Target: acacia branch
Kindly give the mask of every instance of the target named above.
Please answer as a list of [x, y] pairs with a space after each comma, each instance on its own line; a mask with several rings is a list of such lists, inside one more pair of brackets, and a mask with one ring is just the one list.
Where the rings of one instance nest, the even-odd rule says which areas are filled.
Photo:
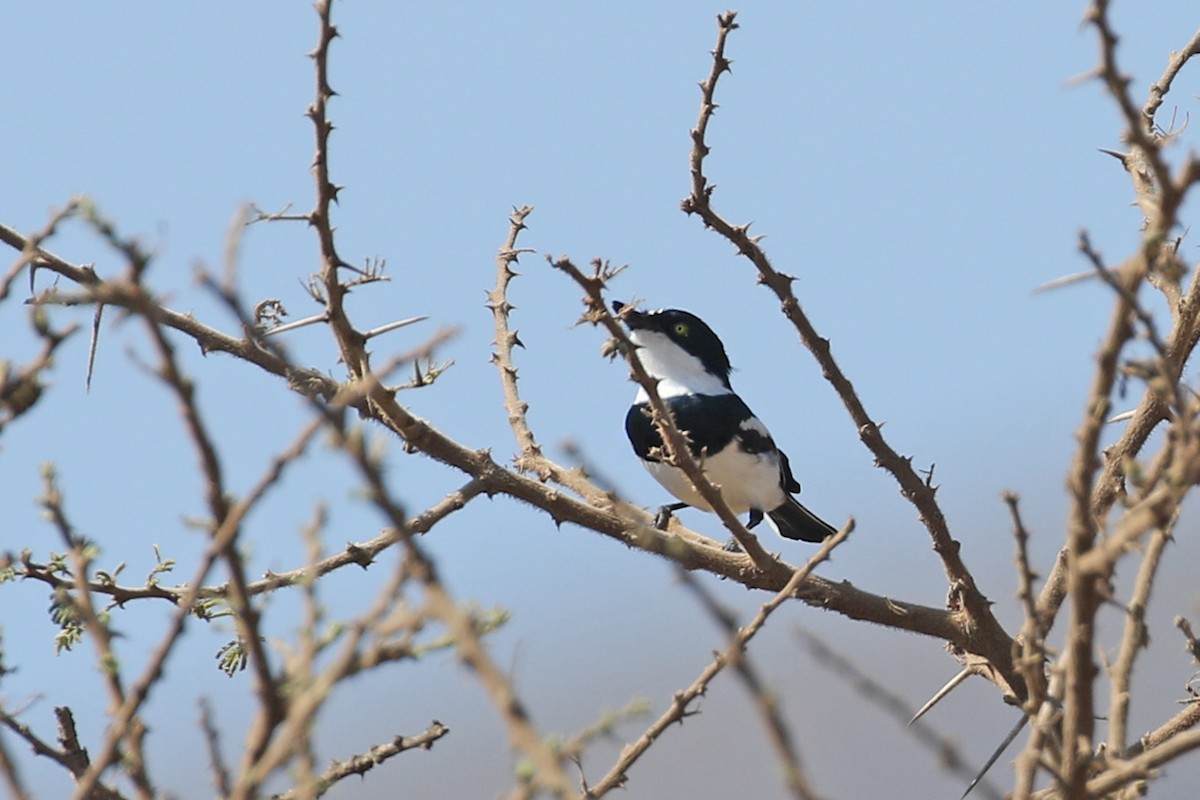
[[[762, 721], [771, 745], [782, 768], [786, 785], [791, 795], [799, 800], [816, 798], [802, 765], [799, 753], [776, 696], [768, 689], [748, 653], [744, 652], [732, 662], [736, 673], [749, 694]], [[692, 575], [680, 569], [679, 577], [684, 586], [694, 594], [703, 608], [732, 641], [738, 635], [738, 626], [733, 611], [720, 603], [714, 594]]]
[[692, 131], [691, 169], [692, 193], [680, 204], [684, 213], [698, 215], [705, 225], [732, 243], [759, 271], [759, 280], [770, 288], [781, 302], [782, 311], [796, 329], [804, 346], [811, 352], [847, 410], [861, 439], [874, 457], [876, 465], [888, 471], [898, 483], [902, 495], [914, 505], [933, 542], [934, 549], [940, 557], [951, 588], [951, 610], [972, 641], [970, 652], [983, 656], [996, 673], [997, 682], [1018, 701], [1026, 696], [1025, 680], [1012, 664], [1013, 640], [992, 614], [989, 600], [982, 594], [960, 554], [960, 543], [952, 537], [935, 495], [938, 488], [920, 477], [912, 466], [912, 458], [899, 455], [886, 441], [878, 424], [871, 419], [853, 386], [833, 357], [828, 339], [821, 338], [790, 287], [795, 278], [776, 271], [758, 242], [759, 237], [749, 236], [749, 225], [735, 226], [715, 211], [711, 204], [712, 189], [703, 167], [710, 149], [705, 140], [708, 125], [717, 107], [714, 98], [718, 78], [729, 70], [730, 61], [724, 55], [727, 36], [737, 28], [734, 11], [719, 15], [717, 40], [710, 77], [700, 85], [702, 98], [697, 124]]
[[824, 541], [818, 550], [801, 568], [794, 571], [780, 591], [763, 605], [752, 620], [737, 631], [726, 648], [715, 657], [690, 686], [674, 695], [670, 706], [643, 734], [640, 738], [623, 749], [616, 763], [598, 783], [585, 789], [582, 797], [588, 800], [602, 797], [613, 789], [624, 784], [627, 772], [669, 726], [693, 714], [687, 710], [692, 701], [704, 694], [712, 680], [730, 663], [736, 663], [742, 657], [749, 642], [763, 626], [771, 614], [787, 600], [793, 597], [815, 568], [828, 558], [832, 551], [847, 538], [854, 528], [851, 521], [835, 534]]
[[[85, 774], [89, 765], [89, 760], [86, 750], [82, 748], [77, 737], [73, 715], [69, 708], [60, 706], [54, 709], [58, 727], [58, 740], [60, 747], [56, 748], [38, 736], [31, 728], [0, 708], [0, 724], [5, 726], [31, 747], [35, 754], [48, 758], [61, 766], [76, 779]], [[123, 800], [123, 796], [110, 787], [102, 783], [97, 783], [89, 800]], [[8, 773], [15, 781], [15, 772]]]
[[[208, 546], [195, 570], [187, 590], [178, 600], [178, 606], [172, 614], [166, 631], [151, 654], [141, 676], [131, 687], [123, 704], [113, 713], [107, 734], [91, 769], [85, 777], [92, 782], [98, 780], [101, 769], [94, 765], [111, 763], [122, 735], [162, 675], [167, 658], [182, 634], [187, 619], [191, 614], [207, 575], [223, 552], [229, 548], [240, 528], [241, 521], [271, 487], [277, 484], [286, 466], [299, 458], [320, 428], [318, 420], [304, 429], [291, 446], [276, 458], [246, 498], [234, 504], [223, 523], [211, 535]], [[87, 788], [82, 782], [76, 793], [81, 798], [87, 798], [87, 793], [78, 790]]]
[[[434, 743], [450, 732], [449, 728], [435, 719], [425, 730], [418, 734], [411, 736], [398, 735], [388, 742], [375, 746], [364, 752], [341, 761], [335, 761], [317, 777], [316, 786], [320, 787], [310, 796], [321, 797], [338, 782], [352, 775], [363, 776], [369, 771], [393, 757], [407, 751], [415, 749], [430, 750]], [[273, 800], [298, 800], [304, 796], [294, 789], [280, 794], [272, 795]]]
[[91, 305], [100, 304], [117, 307], [152, 320], [165, 327], [178, 331], [195, 342], [203, 353], [222, 352], [257, 366], [267, 372], [287, 380], [289, 387], [306, 396], [333, 396], [339, 384], [318, 371], [296, 366], [275, 352], [262, 348], [257, 341], [247, 338], [235, 338], [199, 321], [192, 314], [173, 311], [147, 295], [132, 282], [120, 279], [109, 280], [99, 277], [90, 266], [71, 263], [35, 243], [36, 237], [27, 237], [0, 223], [0, 241], [22, 252], [29, 250], [34, 255], [17, 263], [22, 270], [31, 263], [65, 278], [80, 288], [74, 295], [51, 289], [35, 295], [29, 302], [35, 305]]
[[1168, 741], [1200, 724], [1200, 701], [1193, 698], [1184, 708], [1157, 728], [1142, 735], [1138, 742], [1134, 743], [1128, 748], [1127, 755], [1133, 757], [1158, 748]]
[[1045, 659], [1045, 644], [1038, 618], [1033, 587], [1035, 576], [1029, 560], [1028, 545], [1030, 536], [1020, 515], [1018, 495], [1006, 491], [1002, 496], [1009, 509], [1013, 525], [1017, 554], [1018, 598], [1021, 602], [1024, 616], [1021, 630], [1016, 640], [1019, 648], [1016, 666], [1024, 676], [1029, 693], [1022, 705], [1028, 716], [1035, 715], [1045, 698], [1046, 684], [1044, 667]]
[[[347, 544], [343, 550], [321, 559], [311, 567], [303, 566], [280, 572], [268, 571], [263, 578], [246, 584], [245, 590], [248, 596], [254, 596], [297, 584], [314, 576], [320, 577], [353, 564], [365, 569], [373, 564], [378, 555], [401, 540], [400, 534], [394, 528], [388, 528], [365, 542]], [[167, 587], [151, 581], [141, 586], [120, 585], [114, 582], [92, 580], [85, 585], [90, 593], [111, 596], [109, 608], [144, 599], [166, 600], [179, 605], [194, 593], [188, 584]], [[413, 534], [423, 534], [452, 513], [461, 509], [487, 489], [479, 480], [471, 479], [425, 511], [409, 519], [406, 528]], [[22, 560], [17, 564], [20, 578], [40, 581], [51, 587], [74, 591], [79, 586], [73, 579], [60, 577], [51, 566], [34, 562], [28, 554], [22, 554]], [[230, 594], [230, 585], [226, 583], [202, 586], [193, 594], [196, 600], [227, 599]], [[257, 495], [267, 488], [259, 486], [253, 494]]]
[[[426, 421], [418, 419], [378, 383], [352, 390], [316, 370], [298, 367], [276, 349], [267, 349], [257, 338], [234, 338], [198, 321], [195, 317], [166, 308], [161, 302], [127, 280], [101, 278], [89, 267], [72, 264], [38, 245], [30, 248], [39, 266], [77, 285], [76, 302], [115, 306], [176, 331], [197, 344], [203, 352], [224, 352], [288, 381], [289, 387], [306, 398], [340, 396], [360, 414], [399, 436], [409, 448], [468, 475], [469, 496], [501, 494], [543, 510], [557, 523], [569, 522], [605, 535], [620, 543], [666, 557], [687, 570], [701, 570], [736, 581], [752, 589], [779, 591], [792, 573], [792, 567], [779, 563], [766, 573], [749, 568], [745, 556], [725, 552], [709, 540], [674, 524], [668, 533], [650, 527], [650, 516], [640, 509], [620, 502], [600, 488], [589, 485], [585, 503], [556, 488], [503, 467], [486, 450], [474, 449], [453, 440]], [[951, 643], [956, 648], [969, 651], [980, 645], [976, 638], [943, 610], [876, 595], [844, 582], [831, 582], [812, 575], [798, 593], [803, 602], [853, 618], [931, 636]], [[186, 584], [183, 593], [156, 586], [138, 587], [106, 586], [93, 581], [88, 588], [120, 600], [138, 597], [154, 597], [182, 604], [185, 617], [194, 601], [205, 596], [226, 596], [227, 586], [209, 587], [202, 582], [208, 567], [201, 564], [200, 577]], [[353, 545], [327, 562], [332, 568], [365, 561], [376, 549], [393, 541], [374, 539], [366, 555]], [[248, 593], [267, 590], [297, 579], [302, 569], [245, 585]], [[31, 242], [10, 228], [0, 226], [0, 239], [22, 251]], [[30, 576], [55, 586], [62, 579], [30, 562]], [[38, 296], [37, 302], [48, 302], [65, 295], [51, 291]]]
[[[895, 689], [873, 678], [856, 665], [852, 659], [838, 652], [815, 634], [797, 627], [793, 629], [793, 636], [819, 664], [835, 677], [849, 684], [857, 693], [901, 725], [914, 740], [937, 758], [940, 767], [965, 781], [978, 778], [980, 771], [970, 766], [960, 751], [959, 745], [951, 738], [941, 735], [926, 721], [914, 718], [912, 706], [896, 693]], [[980, 779], [975, 787], [982, 796], [998, 800], [1003, 796], [990, 782]]]
[[[362, 435], [349, 435], [340, 427], [336, 427], [340, 446], [351, 456], [371, 490], [374, 504], [404, 536], [405, 561], [409, 573], [422, 584], [425, 591], [428, 614], [443, 623], [449, 630], [461, 659], [475, 674], [499, 713], [515, 746], [527, 756], [537, 769], [536, 781], [559, 797], [569, 795], [573, 788], [562, 769], [560, 762], [533, 725], [512, 684], [487, 653], [473, 618], [455, 603], [440, 579], [433, 563], [414, 538], [404, 530], [405, 515], [391, 497], [379, 463], [366, 451]], [[377, 382], [365, 378], [367, 391], [382, 397]]]
[[520, 232], [526, 228], [525, 221], [534, 208], [524, 206], [512, 212], [508, 237], [497, 253], [497, 274], [496, 285], [488, 294], [487, 306], [493, 313], [495, 332], [494, 344], [496, 348], [492, 355], [492, 362], [496, 365], [504, 395], [508, 418], [519, 447], [518, 467], [527, 459], [541, 456], [541, 448], [528, 424], [526, 416], [529, 404], [521, 399], [518, 388], [518, 372], [512, 357], [514, 346], [524, 347], [516, 331], [509, 327], [509, 314], [515, 307], [507, 300], [507, 286], [518, 273], [513, 269], [521, 253], [530, 251], [517, 249], [516, 244]]
[[[1116, 762], [1099, 775], [1086, 782], [1084, 797], [1090, 798], [1105, 797], [1135, 781], [1146, 779], [1155, 776], [1157, 768], [1187, 753], [1200, 748], [1200, 731], [1190, 731], [1173, 737], [1154, 748], [1146, 750], [1128, 761]], [[1071, 796], [1068, 788], [1063, 790], [1051, 789], [1033, 793], [1034, 800], [1053, 800]]]
[[[1094, 732], [1094, 682], [1097, 670], [1093, 659], [1096, 615], [1106, 591], [1104, 586], [1121, 548], [1156, 524], [1163, 525], [1178, 501], [1168, 485], [1154, 497], [1162, 502], [1153, 506], [1145, 499], [1138, 514], [1126, 512], [1116, 547], [1106, 541], [1104, 554], [1092, 553], [1103, 520], [1121, 488], [1126, 464], [1139, 452], [1153, 426], [1168, 416], [1163, 398], [1144, 399], [1121, 442], [1109, 450], [1107, 464], [1102, 467], [1099, 455], [1100, 432], [1106, 421], [1121, 354], [1133, 337], [1134, 318], [1148, 319], [1138, 306], [1138, 291], [1143, 282], [1152, 282], [1167, 297], [1176, 324], [1166, 341], [1154, 340], [1159, 353], [1158, 378], [1168, 387], [1176, 387], [1184, 359], [1195, 345], [1196, 310], [1180, 303], [1174, 247], [1166, 239], [1178, 223], [1178, 211], [1194, 177], [1190, 159], [1176, 183], [1162, 154], [1163, 138], [1154, 128], [1153, 117], [1182, 62], [1172, 61], [1141, 110], [1136, 108], [1128, 91], [1130, 80], [1118, 67], [1115, 52], [1117, 38], [1109, 22], [1107, 0], [1096, 0], [1086, 14], [1100, 42], [1100, 65], [1096, 71], [1127, 122], [1124, 137], [1132, 150], [1120, 158], [1132, 177], [1136, 199], [1145, 217], [1145, 232], [1140, 248], [1114, 271], [1102, 270], [1116, 291], [1115, 308], [1100, 350], [1068, 483], [1072, 499], [1066, 553], [1045, 586], [1038, 607], [1047, 631], [1065, 597], [1071, 597], [1067, 648], [1059, 662], [1065, 673], [1062, 739], [1064, 744], [1058, 775], [1068, 796], [1081, 797], [1089, 790]], [[1127, 638], [1123, 651], [1113, 695], [1117, 741], [1109, 743], [1119, 751], [1124, 748], [1125, 718], [1119, 696], [1125, 691], [1119, 671], [1130, 669], [1137, 641]], [[1188, 414], [1177, 388], [1166, 397], [1175, 399], [1177, 417], [1186, 429]], [[1097, 263], [1084, 238], [1084, 251]], [[1188, 295], [1196, 296], [1196, 277]], [[1147, 396], [1158, 393], [1148, 386]]]
[[[1164, 248], [1169, 232], [1179, 226], [1178, 210], [1186, 193], [1195, 182], [1195, 157], [1189, 156], [1177, 179], [1172, 180], [1161, 153], [1163, 144], [1174, 134], [1161, 133], [1155, 124], [1154, 119], [1176, 77], [1188, 61], [1200, 54], [1200, 31], [1196, 32], [1184, 47], [1172, 54], [1162, 75], [1150, 85], [1148, 98], [1140, 110], [1135, 108], [1127, 92], [1129, 81], [1117, 65], [1115, 51], [1117, 38], [1108, 18], [1107, 1], [1094, 3], [1087, 12], [1086, 20], [1094, 25], [1101, 43], [1101, 64], [1095, 71], [1104, 81], [1125, 119], [1126, 126], [1125, 139], [1134, 147], [1130, 155], [1118, 154], [1133, 181], [1134, 193], [1146, 217], [1142, 253], [1151, 261], [1162, 260], [1163, 271], [1169, 276], [1180, 272], [1177, 264], [1167, 263], [1167, 255], [1174, 257], [1174, 248]], [[1167, 419], [1166, 406], [1156, 392], [1145, 392], [1136, 412], [1118, 440], [1106, 452], [1107, 458], [1101, 474], [1096, 481], [1092, 500], [1093, 514], [1098, 518], [1104, 517], [1123, 489], [1125, 463], [1138, 454], [1157, 425]], [[1169, 304], [1175, 323], [1165, 342], [1164, 379], [1177, 383], [1185, 361], [1200, 340], [1200, 275], [1193, 275], [1187, 294], [1179, 300], [1170, 287], [1175, 278], [1158, 284], [1167, 289]]]
[[1128, 728], [1128, 716], [1131, 697], [1130, 685], [1134, 664], [1139, 653], [1149, 645], [1149, 634], [1145, 620], [1151, 590], [1164, 551], [1171, 538], [1170, 530], [1161, 529], [1152, 534], [1138, 571], [1132, 595], [1127, 605], [1124, 630], [1116, 662], [1110, 670], [1110, 695], [1107, 743], [1113, 754], [1119, 758], [1125, 753]]
[[[76, 778], [76, 798], [90, 798], [100, 775], [112, 762], [119, 742], [123, 740], [127, 745], [124, 761], [127, 771], [142, 796], [150, 796], [154, 793], [145, 770], [141, 749], [141, 724], [133, 715], [110, 727], [111, 750], [106, 748], [98, 759], [89, 762], [82, 747], [78, 745], [73, 718], [68, 711], [59, 715], [60, 737], [66, 753], [72, 754], [77, 769], [71, 772]], [[112, 646], [113, 634], [107, 622], [97, 611], [88, 590], [74, 592], [63, 599], [70, 617], [77, 620], [91, 636], [97, 655], [97, 667], [103, 676], [109, 697], [109, 708], [120, 709], [126, 704], [127, 696], [118, 661]], [[92, 546], [76, 533], [64, 510], [62, 497], [52, 465], [44, 468], [45, 493], [40, 502], [62, 537], [70, 557], [70, 566], [76, 585], [86, 587], [92, 559]]]

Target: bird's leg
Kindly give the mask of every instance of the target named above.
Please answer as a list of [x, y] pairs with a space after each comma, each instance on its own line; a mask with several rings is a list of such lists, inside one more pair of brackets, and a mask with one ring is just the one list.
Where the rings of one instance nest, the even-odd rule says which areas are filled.
[[[764, 518], [763, 512], [758, 509], [750, 509], [748, 521], [746, 526], [748, 530], [753, 528], [762, 522]], [[734, 536], [729, 539], [722, 547], [723, 551], [736, 553], [743, 552], [741, 547]]]
[[659, 507], [654, 518], [654, 527], [660, 530], [666, 530], [667, 527], [674, 512], [688, 507], [688, 503], [678, 502], [679, 503], [667, 504]]

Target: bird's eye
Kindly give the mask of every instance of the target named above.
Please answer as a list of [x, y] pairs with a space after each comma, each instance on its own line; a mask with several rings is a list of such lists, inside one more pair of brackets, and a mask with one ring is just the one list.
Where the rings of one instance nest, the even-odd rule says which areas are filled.
[[680, 322], [675, 324], [673, 329], [675, 334], [679, 336], [684, 337], [688, 335], [689, 331], [689, 326], [685, 323]]

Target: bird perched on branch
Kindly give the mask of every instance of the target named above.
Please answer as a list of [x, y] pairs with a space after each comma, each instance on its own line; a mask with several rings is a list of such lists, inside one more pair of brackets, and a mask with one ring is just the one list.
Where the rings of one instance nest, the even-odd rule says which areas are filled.
[[[791, 472], [787, 456], [778, 449], [768, 430], [730, 386], [731, 366], [722, 342], [705, 322], [689, 312], [670, 308], [644, 313], [615, 300], [611, 305], [627, 327], [639, 359], [649, 376], [657, 381], [657, 392], [670, 410], [677, 428], [687, 437], [691, 454], [700, 464], [706, 477], [720, 488], [725, 503], [735, 514], [749, 513], [748, 529], [756, 526], [766, 516], [773, 528], [785, 538], [817, 543], [837, 531], [792, 497], [802, 489]], [[681, 468], [666, 463], [662, 438], [651, 417], [647, 390], [640, 388], [625, 420], [626, 432], [636, 454], [653, 477], [681, 502], [660, 507], [656, 523], [664, 528], [672, 512], [688, 506], [713, 511]]]

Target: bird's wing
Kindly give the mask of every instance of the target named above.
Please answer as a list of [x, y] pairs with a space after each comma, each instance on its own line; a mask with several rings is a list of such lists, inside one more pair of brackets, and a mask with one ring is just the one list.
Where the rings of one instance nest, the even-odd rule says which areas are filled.
[[[735, 439], [744, 452], [755, 454], [774, 452], [775, 445], [768, 431], [738, 396], [733, 394], [713, 395], [681, 395], [669, 398], [667, 402], [679, 430], [688, 437], [692, 457], [699, 458], [720, 452]], [[633, 404], [626, 416], [626, 432], [634, 449], [643, 459], [656, 460], [649, 456], [651, 449], [662, 446], [662, 440], [651, 418], [647, 404]]]
[[785, 453], [779, 451], [781, 464], [782, 482], [783, 488], [788, 492], [792, 494], [797, 494], [801, 492], [801, 486], [794, 476], [790, 468], [789, 461]]

